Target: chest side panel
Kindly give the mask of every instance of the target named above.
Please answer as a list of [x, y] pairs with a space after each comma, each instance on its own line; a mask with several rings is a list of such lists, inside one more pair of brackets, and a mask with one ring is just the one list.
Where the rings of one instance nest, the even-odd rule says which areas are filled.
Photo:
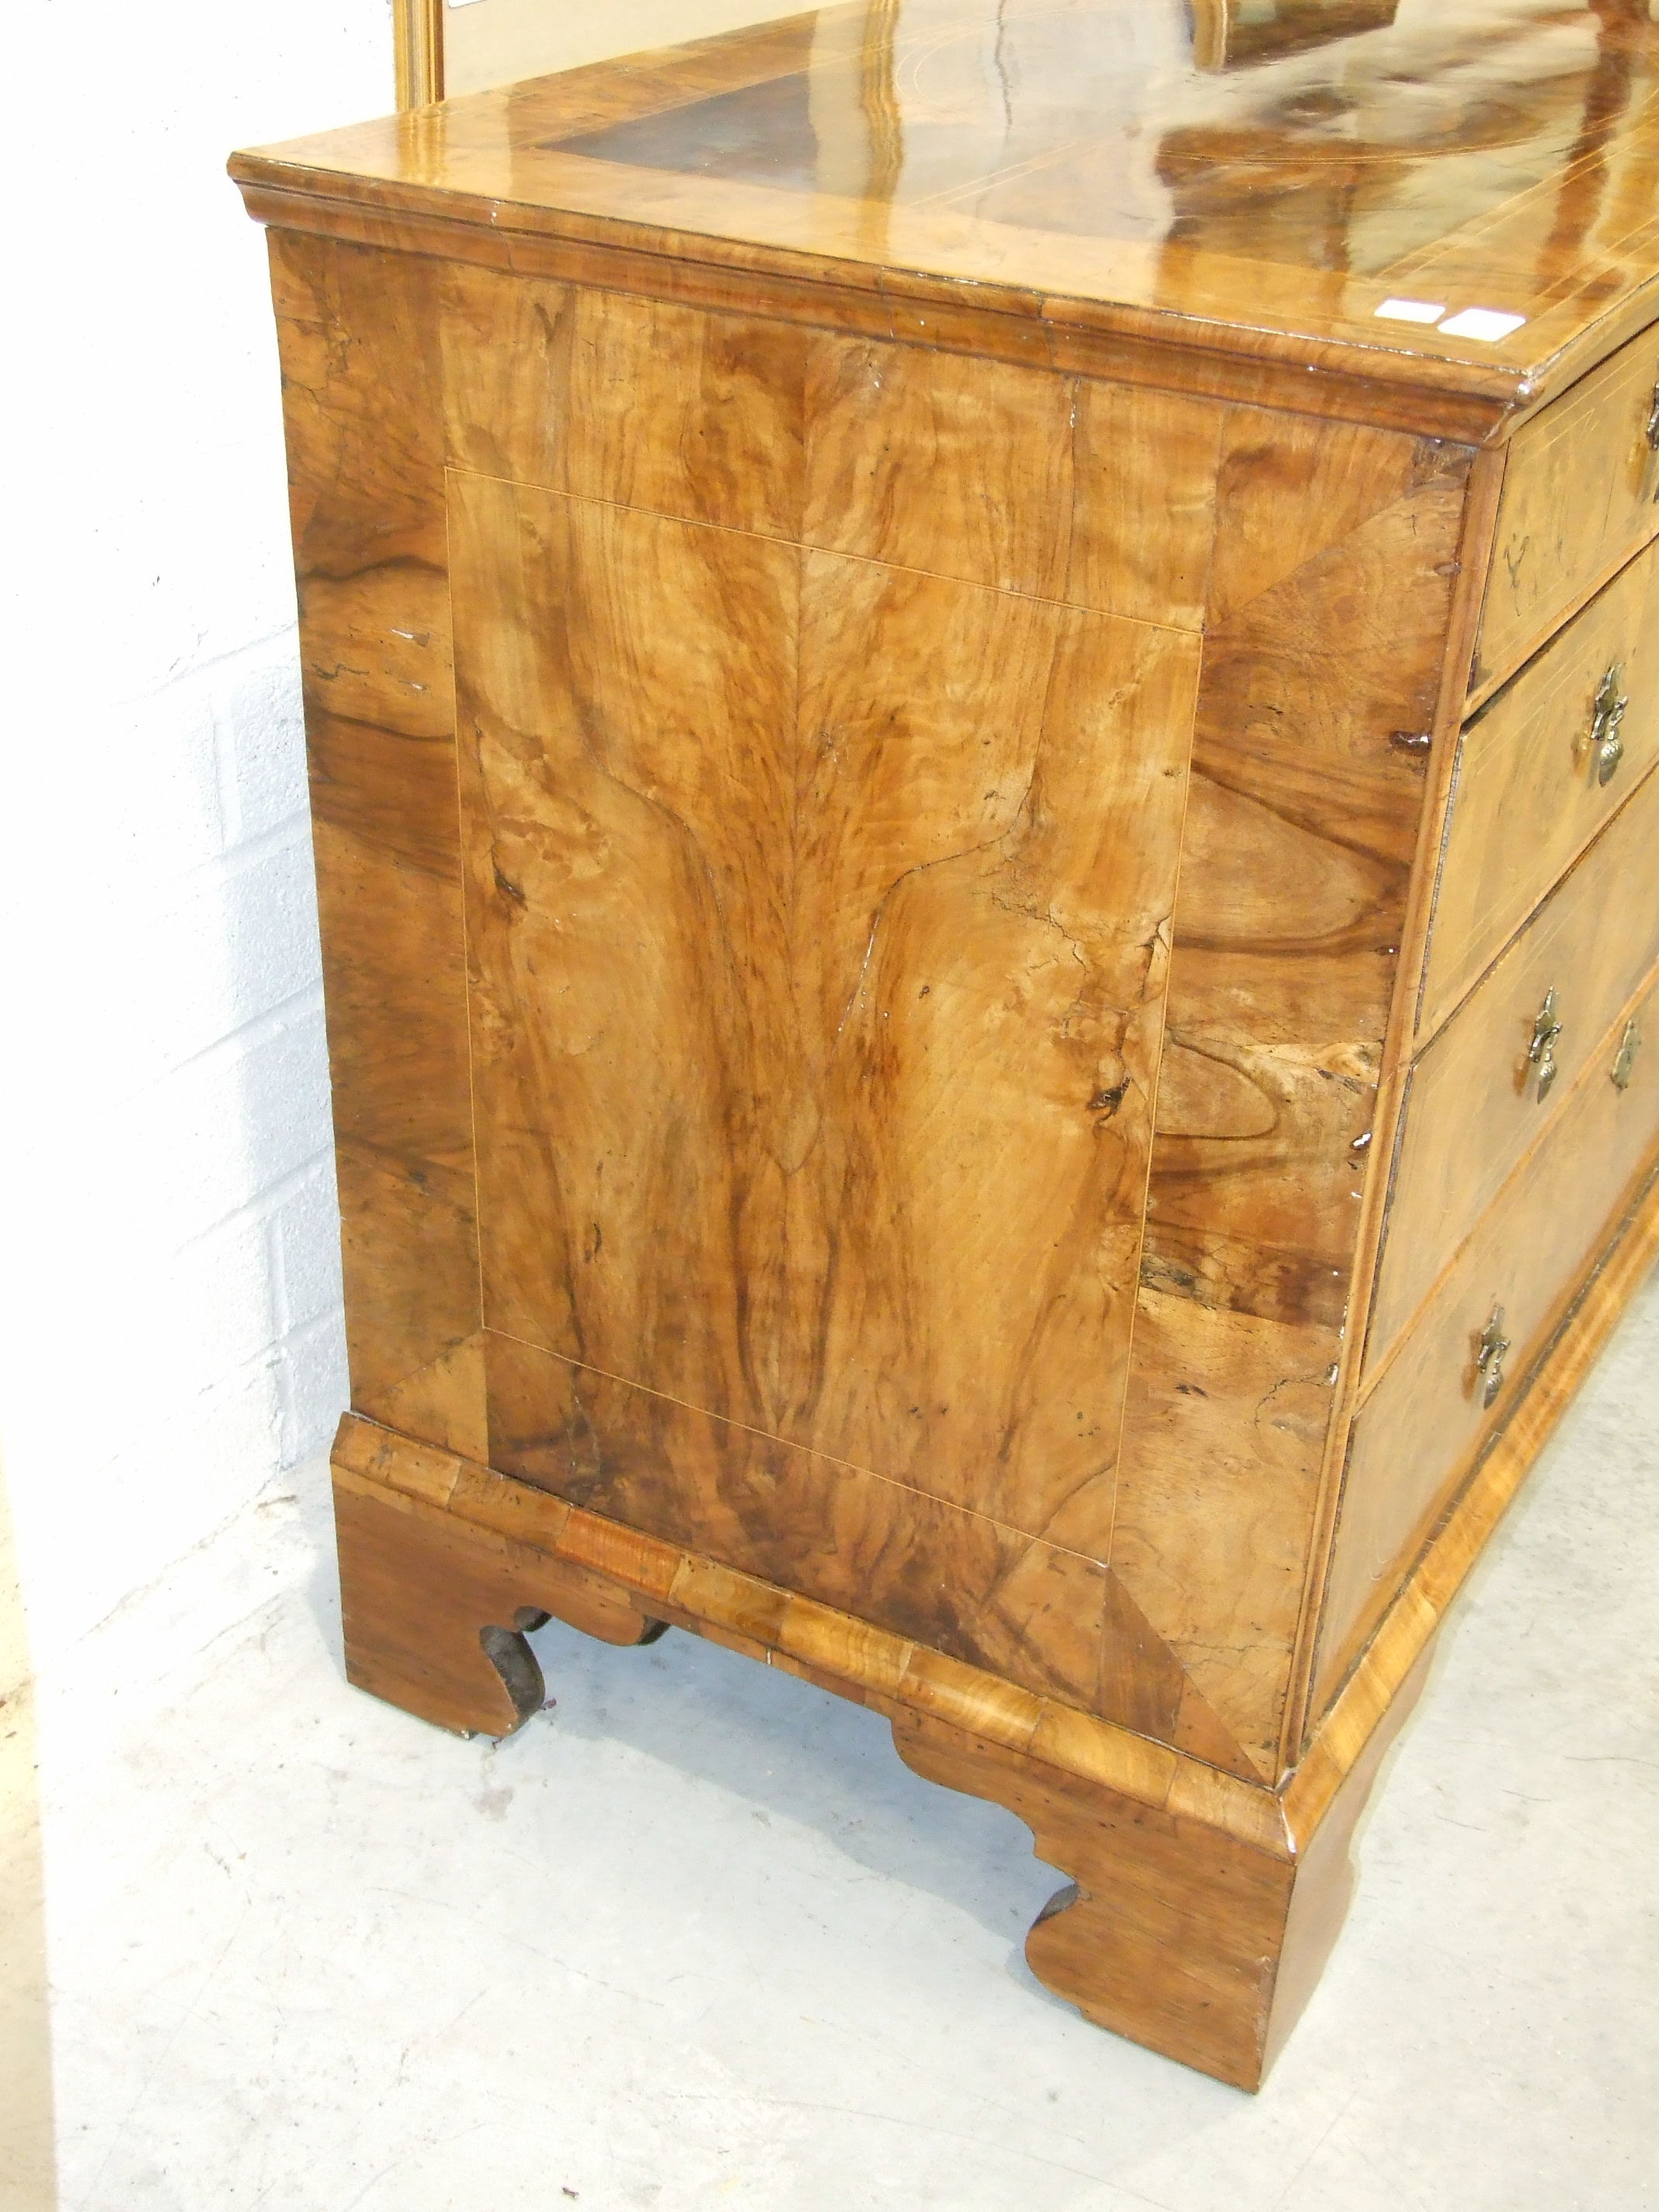
[[[1405, 734], [1427, 721], [1467, 455], [1409, 438], [446, 266], [435, 302], [462, 676], [459, 720], [487, 1334], [460, 1338], [470, 1420], [501, 1465], [1237, 1766], [1269, 1735], [1351, 1266], [1357, 1178], [1423, 781]], [[1186, 868], [1174, 932], [1178, 1014], [1164, 1046], [1162, 1016], [1184, 812]], [[442, 845], [438, 797], [410, 805]]]

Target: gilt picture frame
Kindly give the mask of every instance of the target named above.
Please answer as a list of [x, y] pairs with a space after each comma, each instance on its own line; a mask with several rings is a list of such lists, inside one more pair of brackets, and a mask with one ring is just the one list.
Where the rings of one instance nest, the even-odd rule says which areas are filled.
[[670, 46], [799, 12], [799, 0], [609, 0], [602, 10], [577, 0], [392, 0], [397, 106], [403, 110], [648, 49]]
[[422, 106], [445, 97], [443, 0], [392, 0], [396, 105], [400, 111]]

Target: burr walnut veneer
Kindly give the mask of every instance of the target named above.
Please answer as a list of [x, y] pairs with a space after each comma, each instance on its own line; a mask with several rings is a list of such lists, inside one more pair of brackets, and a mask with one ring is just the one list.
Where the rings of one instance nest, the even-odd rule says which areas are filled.
[[878, 1708], [920, 1772], [1012, 1807], [1072, 1881], [1030, 1935], [1032, 1967], [1096, 2021], [1252, 2087], [1315, 1979], [1342, 1911], [1347, 1836], [1457, 1584], [1653, 1252], [1659, 1098], [1652, 862], [1659, 817], [1659, 279], [1655, 264], [1655, 28], [1637, 4], [1285, 0], [1276, 11], [1159, 0], [868, 0], [238, 158], [233, 172], [269, 234], [283, 355], [342, 1199], [354, 1401], [334, 1455], [351, 1678], [452, 1729], [506, 1731], [542, 1697], [525, 1628], [550, 1613], [622, 1644], [677, 1624]]

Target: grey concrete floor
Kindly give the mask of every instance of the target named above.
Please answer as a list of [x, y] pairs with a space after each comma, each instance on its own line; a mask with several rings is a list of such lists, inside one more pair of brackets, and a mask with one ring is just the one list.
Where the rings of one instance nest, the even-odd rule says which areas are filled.
[[557, 1707], [501, 1747], [452, 1739], [349, 1690], [341, 1680], [321, 1467], [224, 1532], [95, 1633], [39, 1691], [60, 2205], [68, 2212], [1628, 2212], [1656, 2203], [1650, 2140], [1655, 2100], [1655, 1407], [1659, 1298], [1650, 1285], [1467, 1591], [1361, 1841], [1358, 1902], [1324, 1983], [1263, 2094], [1252, 2100], [1091, 2027], [1041, 1990], [1022, 1961], [1023, 1930], [1056, 1883], [1011, 1814], [934, 1790], [901, 1767], [878, 1718], [684, 1635], [617, 1652], [554, 1626], [538, 1637]]

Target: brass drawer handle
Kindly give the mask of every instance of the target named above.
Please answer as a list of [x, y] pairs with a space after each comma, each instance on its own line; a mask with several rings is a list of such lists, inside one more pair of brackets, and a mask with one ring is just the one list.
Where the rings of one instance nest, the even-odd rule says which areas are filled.
[[1491, 1408], [1504, 1384], [1503, 1360], [1511, 1347], [1510, 1341], [1503, 1334], [1504, 1309], [1495, 1302], [1491, 1316], [1477, 1339], [1474, 1364], [1477, 1382], [1485, 1378], [1480, 1391], [1482, 1408]]
[[1612, 1083], [1621, 1092], [1627, 1089], [1632, 1079], [1635, 1060], [1642, 1042], [1642, 1033], [1638, 1019], [1632, 1017], [1626, 1022], [1610, 1073]]
[[1628, 705], [1628, 696], [1621, 691], [1622, 665], [1613, 664], [1605, 672], [1595, 697], [1587, 744], [1591, 773], [1597, 786], [1604, 787], [1610, 781], [1622, 758], [1624, 749], [1620, 726]]
[[1540, 1103], [1549, 1093], [1559, 1071], [1554, 1048], [1562, 1034], [1562, 1024], [1557, 1015], [1557, 995], [1553, 987], [1548, 989], [1535, 1017], [1527, 1054], [1527, 1063], [1536, 1070], [1535, 1099]]

